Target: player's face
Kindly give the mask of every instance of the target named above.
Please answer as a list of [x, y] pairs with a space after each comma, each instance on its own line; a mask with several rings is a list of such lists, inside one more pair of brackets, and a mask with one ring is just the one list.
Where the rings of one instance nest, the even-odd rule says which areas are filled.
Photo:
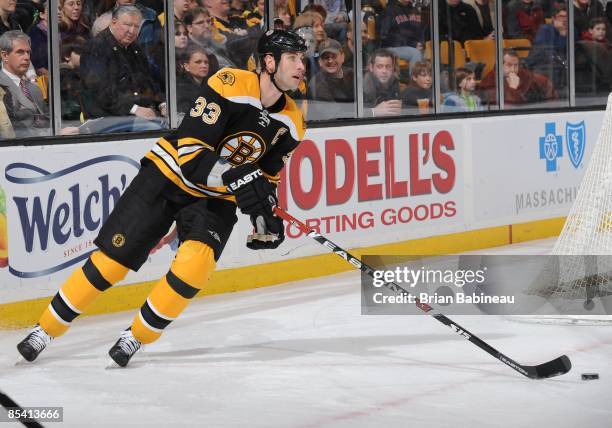
[[203, 79], [208, 75], [209, 67], [209, 61], [207, 56], [200, 52], [196, 52], [191, 56], [189, 60], [184, 66], [185, 70], [195, 78], [199, 80]]
[[285, 52], [283, 53], [275, 75], [275, 81], [280, 88], [286, 90], [296, 90], [303, 79], [305, 71], [304, 60], [304, 53]]
[[24, 76], [30, 65], [30, 55], [31, 49], [29, 44], [24, 40], [18, 40], [13, 41], [11, 54], [3, 51], [1, 53], [3, 63], [2, 66], [10, 72], [18, 76]]
[[374, 63], [369, 65], [370, 70], [378, 81], [385, 84], [390, 80], [393, 75], [393, 61], [391, 57], [386, 57], [376, 56]]
[[111, 20], [111, 27], [112, 33], [118, 43], [125, 47], [126, 47], [135, 42], [138, 36], [140, 27], [141, 20], [139, 16], [135, 14], [125, 13]]

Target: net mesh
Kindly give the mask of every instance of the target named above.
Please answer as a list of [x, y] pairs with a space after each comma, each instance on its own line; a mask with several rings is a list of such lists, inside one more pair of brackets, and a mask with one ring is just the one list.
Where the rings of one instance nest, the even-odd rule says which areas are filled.
[[[559, 281], [539, 283], [528, 290], [528, 294], [536, 295], [550, 299], [569, 300], [579, 299], [589, 302], [594, 298], [612, 295], [612, 137], [612, 93], [608, 100], [601, 130], [576, 198], [561, 233], [552, 250], [554, 256], [572, 255], [580, 257], [560, 257], [556, 259]], [[573, 149], [570, 141], [569, 150]]]

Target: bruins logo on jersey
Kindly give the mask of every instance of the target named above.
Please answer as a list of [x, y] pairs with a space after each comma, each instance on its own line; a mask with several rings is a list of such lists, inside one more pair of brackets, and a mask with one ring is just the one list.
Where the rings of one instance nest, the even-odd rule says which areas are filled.
[[124, 235], [122, 234], [115, 234], [112, 238], [112, 240], [111, 240], [114, 247], [119, 248], [123, 247], [125, 243], [126, 240]]
[[235, 80], [235, 75], [232, 73], [228, 71], [224, 71], [217, 74], [217, 77], [221, 80], [223, 84], [230, 85], [230, 86], [234, 84]]
[[262, 138], [256, 134], [251, 132], [242, 132], [242, 133], [230, 135], [218, 146], [221, 147], [219, 155], [235, 166], [247, 163], [255, 163], [266, 152], [266, 146]]

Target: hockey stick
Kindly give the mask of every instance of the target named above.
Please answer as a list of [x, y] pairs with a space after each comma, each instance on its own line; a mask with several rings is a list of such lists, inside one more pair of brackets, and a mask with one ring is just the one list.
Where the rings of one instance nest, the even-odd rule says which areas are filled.
[[[429, 305], [421, 302], [417, 297], [415, 303], [417, 307], [451, 329], [483, 350], [523, 375], [532, 379], [542, 379], [562, 375], [570, 371], [571, 367], [571, 360], [565, 355], [561, 356], [545, 363], [533, 366], [519, 364], [476, 336]], [[274, 211], [276, 215], [298, 228], [302, 232], [329, 249], [352, 265], [373, 278], [374, 269], [364, 263], [331, 241], [315, 231], [279, 207], [275, 207]], [[406, 297], [410, 294], [408, 290], [393, 282], [383, 284], [387, 288]]]
[[[32, 418], [26, 418], [21, 415], [26, 413], [22, 407], [17, 404], [14, 400], [0, 390], [0, 405], [6, 409], [8, 417], [8, 411], [12, 410], [17, 412], [20, 416], [16, 419], [20, 422], [25, 426], [29, 428], [44, 428], [39, 422]], [[5, 420], [8, 422], [11, 420]]]

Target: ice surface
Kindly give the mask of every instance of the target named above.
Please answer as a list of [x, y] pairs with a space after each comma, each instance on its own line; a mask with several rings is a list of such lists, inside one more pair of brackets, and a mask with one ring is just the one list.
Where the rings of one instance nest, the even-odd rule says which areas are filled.
[[[564, 427], [578, 428], [611, 426], [612, 416], [612, 326], [555, 326], [523, 324], [492, 316], [453, 317], [456, 321], [504, 353], [524, 364], [538, 364], [567, 353], [574, 365], [569, 374], [548, 380], [533, 381], [521, 376], [428, 316], [360, 316], [359, 273], [355, 271], [323, 278], [196, 300], [167, 330], [161, 339], [137, 354], [126, 369], [104, 369], [110, 361], [106, 354], [121, 330], [130, 324], [134, 312], [77, 319], [68, 334], [53, 342], [35, 363], [14, 365], [17, 358], [15, 344], [25, 336], [26, 330], [0, 332], [0, 388], [23, 406], [64, 406], [64, 424], [49, 423], [45, 426], [120, 426], [285, 427]], [[550, 249], [552, 240], [491, 250], [486, 253], [543, 253]], [[598, 372], [601, 379], [586, 382], [579, 379], [582, 372]]]

